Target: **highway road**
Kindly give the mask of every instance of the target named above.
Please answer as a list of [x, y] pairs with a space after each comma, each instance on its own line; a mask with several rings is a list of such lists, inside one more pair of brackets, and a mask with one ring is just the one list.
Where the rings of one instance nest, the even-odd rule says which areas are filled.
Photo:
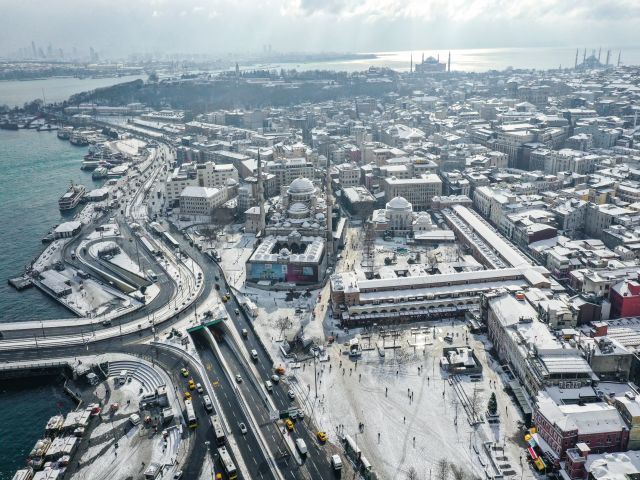
[[[258, 353], [258, 359], [255, 365], [262, 377], [257, 379], [259, 383], [270, 378], [273, 373], [273, 365], [266, 351], [262, 346], [253, 330], [250, 320], [246, 315], [224, 279], [221, 269], [218, 264], [197, 249], [185, 243], [184, 250], [201, 265], [207, 279], [219, 277], [220, 292], [227, 291], [231, 292], [231, 298], [225, 305], [228, 315], [238, 332], [245, 328], [248, 333], [246, 340], [248, 350], [255, 349]], [[308, 477], [303, 468], [298, 477], [294, 472], [293, 478], [335, 478], [329, 457], [318, 445], [315, 428], [309, 425], [310, 420], [305, 418], [304, 422], [298, 421], [295, 428], [295, 436], [303, 438], [310, 451], [305, 463], [306, 470], [312, 474]], [[282, 383], [274, 385], [272, 397], [276, 407], [280, 410], [288, 409], [297, 403], [291, 402], [287, 394], [288, 389]], [[245, 372], [242, 377], [248, 380], [249, 370], [240, 364], [224, 341], [219, 343], [225, 360]], [[264, 402], [260, 401], [250, 406], [255, 417], [260, 419], [261, 424], [269, 417]], [[265, 432], [265, 438], [270, 438], [272, 432]], [[176, 236], [182, 238], [182, 234], [175, 230]], [[253, 391], [252, 395], [258, 395], [260, 392]], [[240, 315], [235, 314], [236, 309], [240, 311]]]
[[[267, 460], [264, 456], [254, 432], [239, 403], [235, 390], [236, 386], [230, 383], [219, 362], [211, 351], [201, 332], [193, 332], [191, 336], [212, 384], [215, 390], [215, 394], [226, 418], [229, 426], [235, 438], [245, 464], [250, 473], [252, 479], [274, 479]], [[242, 434], [239, 427], [239, 423], [244, 423], [248, 430], [246, 434]]]

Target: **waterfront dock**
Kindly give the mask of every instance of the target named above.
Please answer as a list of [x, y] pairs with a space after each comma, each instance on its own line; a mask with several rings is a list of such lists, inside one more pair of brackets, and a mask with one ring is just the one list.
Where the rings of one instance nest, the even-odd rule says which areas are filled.
[[22, 276], [20, 277], [10, 278], [7, 283], [16, 289], [16, 290], [20, 291], [31, 287], [33, 284], [32, 279], [27, 276]]

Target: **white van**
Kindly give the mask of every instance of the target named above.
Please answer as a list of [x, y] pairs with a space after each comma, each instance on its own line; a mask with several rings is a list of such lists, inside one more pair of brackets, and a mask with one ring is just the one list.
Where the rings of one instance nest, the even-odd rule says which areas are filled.
[[207, 395], [203, 395], [202, 399], [206, 410], [208, 411], [212, 411], [213, 410], [213, 406], [210, 397]]
[[295, 441], [296, 446], [298, 450], [301, 455], [306, 455], [308, 452], [306, 444], [303, 439], [299, 438], [298, 437]]
[[258, 360], [258, 354], [256, 350], [254, 349], [252, 349], [250, 353], [253, 360], [256, 361]]
[[266, 380], [265, 382], [265, 386], [268, 392], [272, 392], [273, 390], [273, 385], [271, 381], [270, 380]]
[[342, 462], [341, 458], [338, 454], [334, 454], [331, 458], [331, 462], [332, 466], [335, 471], [338, 471], [342, 469]]
[[129, 419], [133, 426], [140, 424], [141, 420], [141, 418], [139, 415], [134, 413], [135, 414], [130, 415]]

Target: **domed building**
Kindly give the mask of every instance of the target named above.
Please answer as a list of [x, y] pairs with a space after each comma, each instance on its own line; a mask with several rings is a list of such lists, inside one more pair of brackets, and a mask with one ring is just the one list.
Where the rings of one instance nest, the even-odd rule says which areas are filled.
[[414, 217], [412, 204], [403, 197], [398, 196], [393, 198], [386, 204], [386, 208], [374, 211], [372, 217], [376, 231], [381, 232], [388, 232], [397, 235], [403, 235], [407, 234], [411, 231]]
[[[330, 237], [327, 230], [332, 227], [331, 222], [327, 221], [327, 204], [325, 194], [309, 179], [301, 177], [292, 181], [290, 185], [282, 187], [280, 196], [271, 205], [262, 240], [246, 263], [246, 278], [249, 283], [292, 282], [292, 289], [296, 285], [306, 285], [319, 283], [325, 274], [327, 265], [327, 239], [337, 237], [332, 233]], [[338, 224], [344, 227], [339, 231], [346, 231], [344, 219], [339, 219]], [[344, 234], [338, 234], [338, 243]]]

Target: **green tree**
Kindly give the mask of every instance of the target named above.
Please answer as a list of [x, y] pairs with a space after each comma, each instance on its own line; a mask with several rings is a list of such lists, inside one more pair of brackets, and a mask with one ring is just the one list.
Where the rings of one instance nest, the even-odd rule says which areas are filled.
[[492, 415], [496, 415], [497, 411], [497, 401], [495, 393], [493, 391], [489, 400], [487, 408], [488, 412]]

